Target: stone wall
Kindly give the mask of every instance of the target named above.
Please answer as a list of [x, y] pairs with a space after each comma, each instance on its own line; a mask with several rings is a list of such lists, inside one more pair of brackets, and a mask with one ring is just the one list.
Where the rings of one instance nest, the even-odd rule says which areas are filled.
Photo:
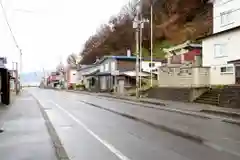
[[209, 89], [207, 87], [195, 88], [181, 88], [159, 87], [155, 87], [157, 88], [152, 88], [147, 90], [145, 94], [146, 94], [148, 98], [151, 98], [165, 100], [179, 101], [184, 102], [192, 102], [201, 95]]
[[240, 108], [240, 86], [227, 86], [222, 89], [221, 89], [219, 93], [220, 93], [219, 102], [219, 106], [223, 107], [232, 108]]

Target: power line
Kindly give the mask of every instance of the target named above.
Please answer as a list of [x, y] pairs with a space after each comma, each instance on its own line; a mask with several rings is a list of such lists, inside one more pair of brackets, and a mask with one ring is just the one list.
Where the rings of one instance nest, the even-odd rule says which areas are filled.
[[21, 49], [20, 49], [16, 39], [14, 35], [11, 27], [8, 20], [7, 15], [4, 8], [2, 1], [3, 0], [0, 0], [0, 6], [1, 4], [2, 11], [5, 21], [6, 22], [12, 37], [17, 49], [19, 49], [20, 55], [22, 55]]

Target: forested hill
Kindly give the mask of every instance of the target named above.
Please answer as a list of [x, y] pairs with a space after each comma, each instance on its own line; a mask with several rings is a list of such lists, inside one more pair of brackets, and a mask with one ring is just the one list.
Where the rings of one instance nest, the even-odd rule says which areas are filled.
[[[153, 12], [154, 14], [153, 19], [153, 28], [154, 50], [153, 48], [154, 57], [163, 57], [164, 55], [161, 48], [169, 47], [183, 42], [187, 40], [194, 40], [199, 37], [207, 35], [212, 33], [212, 4], [206, 0], [155, 0], [153, 7]], [[115, 55], [119, 55], [126, 54], [126, 49], [129, 48], [133, 51], [135, 46], [134, 30], [132, 27], [132, 23], [135, 12], [135, 2], [133, 1], [122, 9], [119, 15], [111, 18], [108, 24], [104, 24], [100, 27], [98, 32], [94, 35], [89, 38], [85, 45], [83, 52], [79, 53], [83, 55], [82, 64], [88, 64], [93, 63], [96, 59], [96, 57], [101, 57], [108, 54]], [[150, 40], [150, 29], [149, 24], [145, 24], [143, 34], [143, 38], [144, 56], [149, 56]], [[150, 0], [141, 0], [143, 3], [143, 17], [150, 19]]]

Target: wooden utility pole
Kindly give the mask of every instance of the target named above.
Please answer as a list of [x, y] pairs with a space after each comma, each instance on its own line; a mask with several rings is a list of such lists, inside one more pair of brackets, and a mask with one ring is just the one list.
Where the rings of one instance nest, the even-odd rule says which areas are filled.
[[[13, 72], [15, 72], [15, 91], [17, 95], [19, 93], [19, 87], [18, 87], [19, 82], [18, 82], [18, 62], [12, 62]], [[16, 68], [14, 66], [16, 66]], [[15, 65], [14, 65], [15, 64]]]

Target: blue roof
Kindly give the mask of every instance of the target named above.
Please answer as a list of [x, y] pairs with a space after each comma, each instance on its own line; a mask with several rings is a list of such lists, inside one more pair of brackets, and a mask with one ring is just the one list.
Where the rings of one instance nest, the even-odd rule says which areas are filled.
[[[136, 56], [105, 56], [102, 58], [102, 62], [103, 61], [107, 59], [110, 58], [118, 60], [136, 60]], [[153, 58], [153, 61], [158, 62], [164, 62], [167, 60], [165, 59], [157, 58]], [[150, 57], [142, 57], [142, 60], [146, 61], [150, 61], [151, 60]]]
[[111, 58], [119, 60], [135, 60], [136, 58], [136, 56], [104, 56], [104, 58]]
[[126, 60], [135, 61], [136, 60], [136, 56], [105, 56], [101, 58], [97, 63], [99, 64], [106, 60], [107, 59], [111, 59], [122, 60]]

